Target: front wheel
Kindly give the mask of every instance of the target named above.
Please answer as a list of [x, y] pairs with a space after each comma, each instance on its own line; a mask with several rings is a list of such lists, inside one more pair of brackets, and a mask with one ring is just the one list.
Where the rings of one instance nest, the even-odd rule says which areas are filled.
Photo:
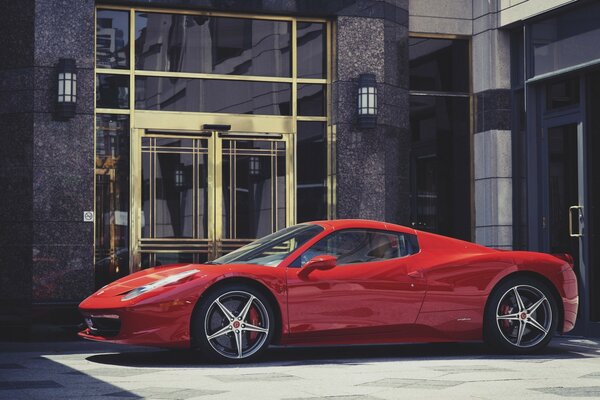
[[194, 341], [203, 354], [216, 361], [227, 362], [247, 360], [256, 357], [267, 348], [273, 336], [275, 320], [271, 305], [268, 300], [259, 290], [243, 285], [230, 285], [212, 291], [204, 298], [194, 314], [192, 325], [192, 333], [194, 337]]
[[536, 279], [528, 277], [516, 277], [506, 281], [496, 288], [491, 294], [485, 314], [484, 327], [484, 337], [487, 343], [493, 347], [517, 354], [525, 354], [534, 352], [546, 346], [552, 338], [557, 328], [558, 316], [556, 301], [550, 289], [543, 283]]

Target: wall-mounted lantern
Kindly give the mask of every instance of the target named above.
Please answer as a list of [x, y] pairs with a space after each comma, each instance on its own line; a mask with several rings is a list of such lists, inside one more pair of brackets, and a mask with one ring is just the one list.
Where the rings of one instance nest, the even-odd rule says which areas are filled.
[[180, 163], [176, 167], [174, 171], [174, 182], [176, 189], [180, 191], [184, 190], [186, 185], [185, 178], [185, 174], [184, 165]]
[[250, 156], [249, 161], [249, 171], [250, 175], [255, 176], [261, 175], [260, 174], [260, 160], [258, 156]]
[[58, 119], [65, 120], [72, 118], [75, 114], [77, 94], [77, 76], [76, 63], [74, 59], [68, 59], [60, 58], [57, 66], [58, 78], [58, 90], [57, 97], [56, 116]]
[[376, 126], [377, 118], [377, 89], [375, 75], [373, 74], [361, 74], [358, 79], [358, 125], [362, 128], [373, 128]]

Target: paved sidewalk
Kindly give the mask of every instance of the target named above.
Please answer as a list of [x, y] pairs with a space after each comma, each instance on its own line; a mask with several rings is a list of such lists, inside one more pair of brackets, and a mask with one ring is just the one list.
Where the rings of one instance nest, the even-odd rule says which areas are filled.
[[304, 349], [272, 349], [262, 362], [242, 365], [211, 365], [197, 359], [197, 354], [78, 341], [37, 343], [0, 343], [0, 399], [94, 399], [99, 400], [135, 398], [168, 399], [291, 399], [364, 400], [393, 399], [532, 399], [600, 398], [600, 342], [584, 339], [558, 338], [543, 353], [535, 356], [517, 357], [493, 354], [481, 344], [440, 344]]

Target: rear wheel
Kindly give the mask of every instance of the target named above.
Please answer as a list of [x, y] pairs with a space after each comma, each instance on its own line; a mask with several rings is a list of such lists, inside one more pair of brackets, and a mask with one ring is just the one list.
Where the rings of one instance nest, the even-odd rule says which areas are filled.
[[224, 362], [240, 361], [255, 358], [267, 348], [273, 336], [275, 319], [272, 308], [267, 298], [259, 291], [249, 286], [243, 285], [231, 285], [219, 288], [209, 293], [203, 300], [194, 314], [192, 328], [195, 343], [204, 354], [214, 360]]
[[484, 337], [487, 343], [496, 348], [516, 354], [525, 354], [534, 352], [546, 346], [552, 338], [557, 328], [558, 316], [556, 301], [551, 291], [542, 281], [529, 277], [516, 277], [506, 281], [496, 288], [490, 297], [486, 311], [484, 323]]

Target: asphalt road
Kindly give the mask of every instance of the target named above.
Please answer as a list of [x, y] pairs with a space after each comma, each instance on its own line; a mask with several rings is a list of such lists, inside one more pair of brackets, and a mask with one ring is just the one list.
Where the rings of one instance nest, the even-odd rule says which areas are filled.
[[84, 341], [36, 342], [30, 343], [0, 342], [0, 399], [95, 399], [99, 400], [137, 398], [164, 399], [262, 399], [343, 400], [414, 399], [535, 399], [600, 398], [600, 341], [573, 338], [558, 338], [541, 354], [517, 357], [491, 353], [483, 344], [432, 344], [358, 347], [273, 349], [259, 362], [239, 365], [210, 365], [193, 353], [93, 343]]

